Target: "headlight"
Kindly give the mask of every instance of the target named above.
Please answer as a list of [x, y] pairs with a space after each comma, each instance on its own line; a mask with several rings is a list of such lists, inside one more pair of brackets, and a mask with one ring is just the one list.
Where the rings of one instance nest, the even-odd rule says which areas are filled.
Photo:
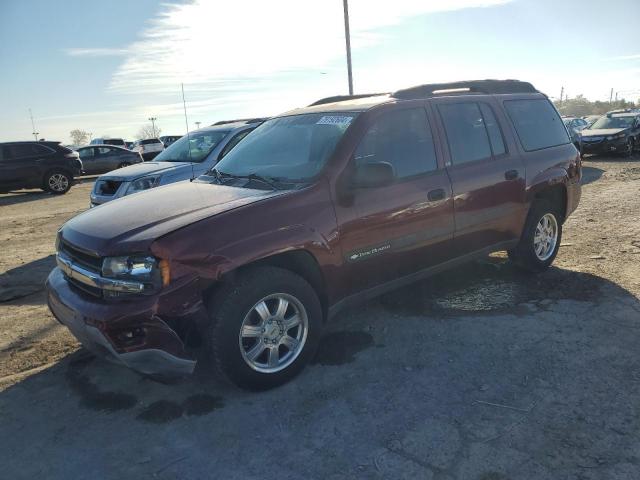
[[156, 187], [158, 185], [162, 175], [149, 175], [138, 179], [133, 181], [127, 189], [126, 194], [136, 193], [137, 192]]
[[137, 283], [130, 289], [122, 289], [121, 293], [153, 293], [169, 283], [169, 264], [164, 260], [159, 261], [155, 257], [147, 255], [133, 255], [129, 256], [107, 257], [103, 260], [102, 271], [102, 276], [106, 278], [127, 281], [124, 283], [133, 282]]

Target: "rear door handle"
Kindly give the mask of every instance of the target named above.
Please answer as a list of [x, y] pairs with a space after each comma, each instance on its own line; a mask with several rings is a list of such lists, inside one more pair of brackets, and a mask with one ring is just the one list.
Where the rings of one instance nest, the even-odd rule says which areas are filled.
[[518, 178], [518, 171], [516, 170], [509, 170], [504, 173], [506, 181], [507, 180], [513, 180]]
[[445, 193], [444, 189], [435, 189], [430, 191], [429, 191], [427, 196], [429, 201], [434, 201], [441, 200], [445, 198]]

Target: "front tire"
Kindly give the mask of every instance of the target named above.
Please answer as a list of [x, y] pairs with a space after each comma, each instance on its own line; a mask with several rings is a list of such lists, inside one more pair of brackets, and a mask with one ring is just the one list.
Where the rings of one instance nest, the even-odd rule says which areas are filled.
[[273, 267], [258, 267], [240, 273], [234, 282], [223, 286], [212, 298], [209, 305], [209, 312], [212, 323], [207, 331], [207, 345], [213, 364], [224, 377], [240, 387], [252, 390], [263, 390], [279, 386], [296, 376], [313, 357], [317, 349], [322, 327], [322, 310], [316, 292], [303, 278], [287, 270]]
[[43, 189], [53, 194], [60, 195], [67, 193], [71, 187], [73, 178], [68, 173], [62, 170], [53, 170], [46, 174], [43, 181]]
[[518, 266], [525, 270], [536, 273], [544, 271], [553, 263], [560, 246], [562, 233], [562, 225], [557, 207], [551, 201], [541, 200], [533, 204], [530, 211], [520, 240], [515, 249], [508, 251], [509, 258]]

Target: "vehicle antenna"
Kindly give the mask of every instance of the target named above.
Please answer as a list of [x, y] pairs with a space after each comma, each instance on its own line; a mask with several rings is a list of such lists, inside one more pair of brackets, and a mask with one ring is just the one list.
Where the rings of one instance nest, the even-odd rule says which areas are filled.
[[188, 141], [187, 145], [189, 154], [189, 159], [191, 166], [192, 173], [190, 181], [194, 181], [195, 176], [192, 158], [191, 151], [190, 135], [189, 131], [186, 106], [184, 91], [184, 86], [182, 82], [181, 84], [182, 95], [183, 101], [184, 112], [185, 118], [185, 122], [187, 133]]

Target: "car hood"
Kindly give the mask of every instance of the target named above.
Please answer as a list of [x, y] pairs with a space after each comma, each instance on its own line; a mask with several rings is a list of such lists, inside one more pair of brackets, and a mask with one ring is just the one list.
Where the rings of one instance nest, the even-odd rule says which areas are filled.
[[125, 254], [148, 251], [150, 243], [166, 234], [203, 219], [272, 197], [284, 194], [287, 191], [272, 191], [224, 186], [215, 184], [189, 182], [185, 181], [153, 189], [118, 199], [89, 210], [69, 220], [61, 229], [62, 237], [73, 245], [101, 256]]
[[105, 179], [123, 181], [131, 181], [143, 176], [160, 173], [164, 174], [177, 172], [179, 170], [190, 168], [192, 164], [189, 162], [152, 162], [144, 162], [132, 165], [109, 172], [100, 177], [101, 180]]
[[582, 130], [582, 136], [599, 136], [614, 135], [620, 133], [627, 129], [623, 128], [614, 128], [612, 129], [586, 129]]

